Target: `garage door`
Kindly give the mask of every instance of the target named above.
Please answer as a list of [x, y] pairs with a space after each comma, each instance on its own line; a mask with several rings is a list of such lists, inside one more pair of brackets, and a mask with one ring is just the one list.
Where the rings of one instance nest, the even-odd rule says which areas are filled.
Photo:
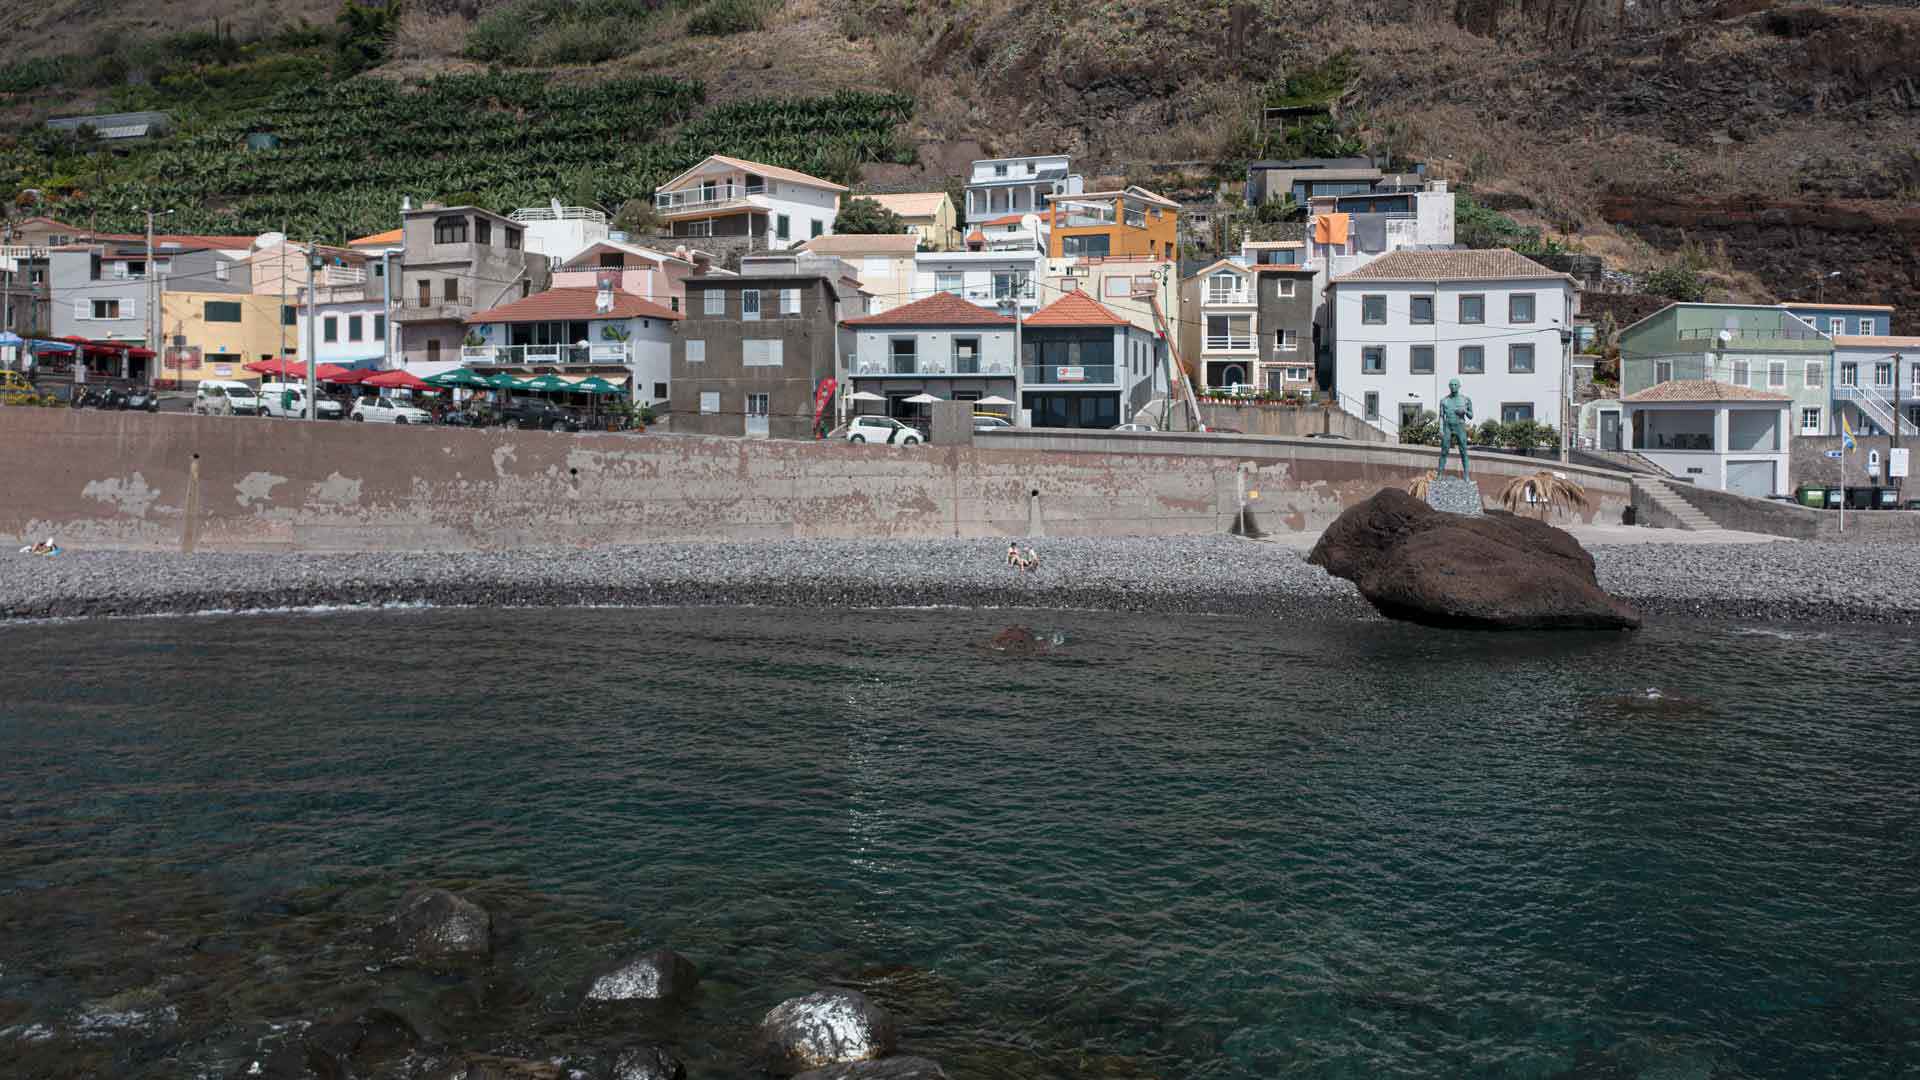
[[1730, 461], [1727, 466], [1727, 490], [1732, 493], [1759, 498], [1764, 498], [1774, 493], [1773, 486], [1775, 463], [1771, 461]]

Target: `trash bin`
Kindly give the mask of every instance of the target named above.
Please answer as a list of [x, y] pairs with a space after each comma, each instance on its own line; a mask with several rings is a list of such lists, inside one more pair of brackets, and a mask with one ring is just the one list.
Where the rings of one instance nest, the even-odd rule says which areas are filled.
[[1826, 488], [1807, 485], [1802, 485], [1797, 489], [1795, 499], [1801, 505], [1812, 508], [1823, 508], [1826, 504]]
[[1829, 509], [1840, 509], [1844, 503], [1844, 498], [1841, 487], [1831, 486], [1825, 489], [1825, 507]]
[[1866, 510], [1874, 508], [1876, 489], [1870, 486], [1848, 487], [1845, 494], [1847, 510]]
[[1879, 487], [1875, 489], [1876, 495], [1875, 506], [1879, 509], [1896, 510], [1899, 505], [1899, 489], [1892, 487]]

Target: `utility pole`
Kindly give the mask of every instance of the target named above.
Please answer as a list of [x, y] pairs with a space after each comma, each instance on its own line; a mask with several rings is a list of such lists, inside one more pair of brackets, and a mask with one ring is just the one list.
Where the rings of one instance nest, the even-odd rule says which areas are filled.
[[315, 420], [317, 416], [316, 363], [315, 359], [317, 307], [314, 288], [316, 268], [319, 258], [316, 246], [311, 242], [307, 248], [306, 325], [306, 346], [305, 350], [306, 386], [305, 400], [306, 406], [306, 419]]
[[1560, 334], [1563, 344], [1563, 360], [1561, 386], [1562, 394], [1562, 408], [1560, 420], [1560, 462], [1563, 466], [1570, 462], [1571, 435], [1570, 420], [1572, 413], [1572, 346], [1574, 335], [1572, 327], [1563, 325]]
[[[147, 207], [144, 211], [146, 222], [145, 249], [147, 312], [145, 327], [146, 344], [155, 354], [156, 359], [161, 355], [161, 337], [164, 328], [160, 310], [164, 286], [160, 279], [155, 262], [154, 222], [156, 217], [170, 216], [175, 212], [171, 209], [159, 212]], [[153, 368], [149, 366], [149, 384]]]
[[1892, 356], [1894, 386], [1893, 417], [1890, 438], [1890, 448], [1887, 478], [1897, 490], [1903, 487], [1904, 477], [1896, 478], [1892, 476], [1892, 463], [1893, 451], [1897, 451], [1901, 445], [1901, 428], [1904, 421], [1901, 382], [1903, 355], [1897, 352]]

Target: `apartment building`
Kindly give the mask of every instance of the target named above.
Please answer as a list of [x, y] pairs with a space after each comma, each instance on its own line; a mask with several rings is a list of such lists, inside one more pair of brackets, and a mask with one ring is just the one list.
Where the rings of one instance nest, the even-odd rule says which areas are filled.
[[548, 257], [526, 248], [525, 227], [502, 215], [473, 206], [441, 207], [429, 206], [402, 211], [402, 259], [391, 317], [401, 338], [397, 352], [406, 363], [436, 363], [458, 359], [470, 316], [546, 290], [551, 279]]
[[766, 250], [784, 250], [809, 239], [831, 233], [846, 186], [789, 169], [714, 154], [656, 189], [655, 210], [674, 238], [747, 237]]
[[965, 223], [970, 227], [1005, 215], [1040, 214], [1046, 210], [1049, 196], [1078, 195], [1084, 191], [1084, 178], [1071, 172], [1071, 161], [1069, 155], [1054, 154], [1010, 158], [978, 160], [972, 163], [966, 189]]
[[[1860, 388], [1858, 381], [1844, 388], [1837, 385], [1835, 340], [1795, 314], [1773, 305], [1674, 303], [1619, 331], [1622, 401], [1629, 400], [1665, 382], [1705, 382], [1763, 392], [1791, 409], [1791, 434], [1819, 435], [1839, 431], [1834, 410]], [[1602, 443], [1607, 443], [1607, 420], [1602, 416]], [[1863, 393], [1857, 404], [1865, 407], [1870, 401]], [[1657, 438], [1653, 449], [1663, 449]]]
[[849, 391], [883, 396], [887, 415], [905, 420], [923, 416], [921, 408], [908, 400], [923, 394], [944, 400], [1019, 399], [1015, 319], [943, 291], [885, 311], [845, 320], [854, 344], [845, 377]]
[[634, 404], [651, 405], [669, 402], [675, 324], [684, 317], [679, 312], [615, 287], [616, 271], [608, 270], [597, 288], [555, 288], [470, 316], [468, 343], [461, 348], [460, 359], [466, 366], [529, 373], [536, 369], [570, 375], [598, 375], [616, 383], [629, 382]]
[[1261, 355], [1259, 294], [1254, 270], [1233, 259], [1219, 260], [1182, 280], [1178, 337], [1182, 359], [1194, 369], [1205, 389], [1252, 388], [1259, 375]]
[[1257, 353], [1255, 383], [1263, 391], [1310, 396], [1320, 388], [1318, 365], [1318, 336], [1314, 295], [1317, 273], [1313, 268], [1286, 264], [1268, 263], [1252, 265], [1251, 283], [1256, 292]]
[[1021, 336], [1020, 404], [1032, 426], [1107, 429], [1130, 421], [1155, 394], [1167, 391], [1166, 369], [1160, 358], [1158, 338], [1083, 293], [1073, 292], [1054, 300], [1023, 320]]
[[1172, 261], [1177, 256], [1179, 203], [1137, 186], [1130, 186], [1121, 190], [1071, 194], [1048, 194], [1045, 215], [1048, 225], [1049, 254], [1054, 257], [1148, 256]]
[[[1855, 433], [1890, 434], [1898, 415], [1901, 436], [1920, 437], [1920, 337], [1892, 334], [1892, 306], [1789, 302], [1781, 307], [1826, 336], [1834, 344], [1830, 378], [1832, 405], [1825, 419], [1828, 434], [1839, 433], [1839, 417], [1845, 415]], [[1808, 435], [1804, 405], [1797, 431]]]

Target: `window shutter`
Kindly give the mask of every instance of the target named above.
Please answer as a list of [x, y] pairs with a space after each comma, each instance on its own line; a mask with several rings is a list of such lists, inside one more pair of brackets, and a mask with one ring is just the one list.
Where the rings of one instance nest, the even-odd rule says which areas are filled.
[[84, 299], [78, 299], [74, 302], [74, 319], [79, 320], [91, 320], [91, 301]]
[[121, 300], [121, 319], [139, 319], [139, 300], [132, 298]]
[[772, 339], [766, 342], [767, 350], [767, 363], [771, 366], [781, 366], [783, 362], [783, 339]]

